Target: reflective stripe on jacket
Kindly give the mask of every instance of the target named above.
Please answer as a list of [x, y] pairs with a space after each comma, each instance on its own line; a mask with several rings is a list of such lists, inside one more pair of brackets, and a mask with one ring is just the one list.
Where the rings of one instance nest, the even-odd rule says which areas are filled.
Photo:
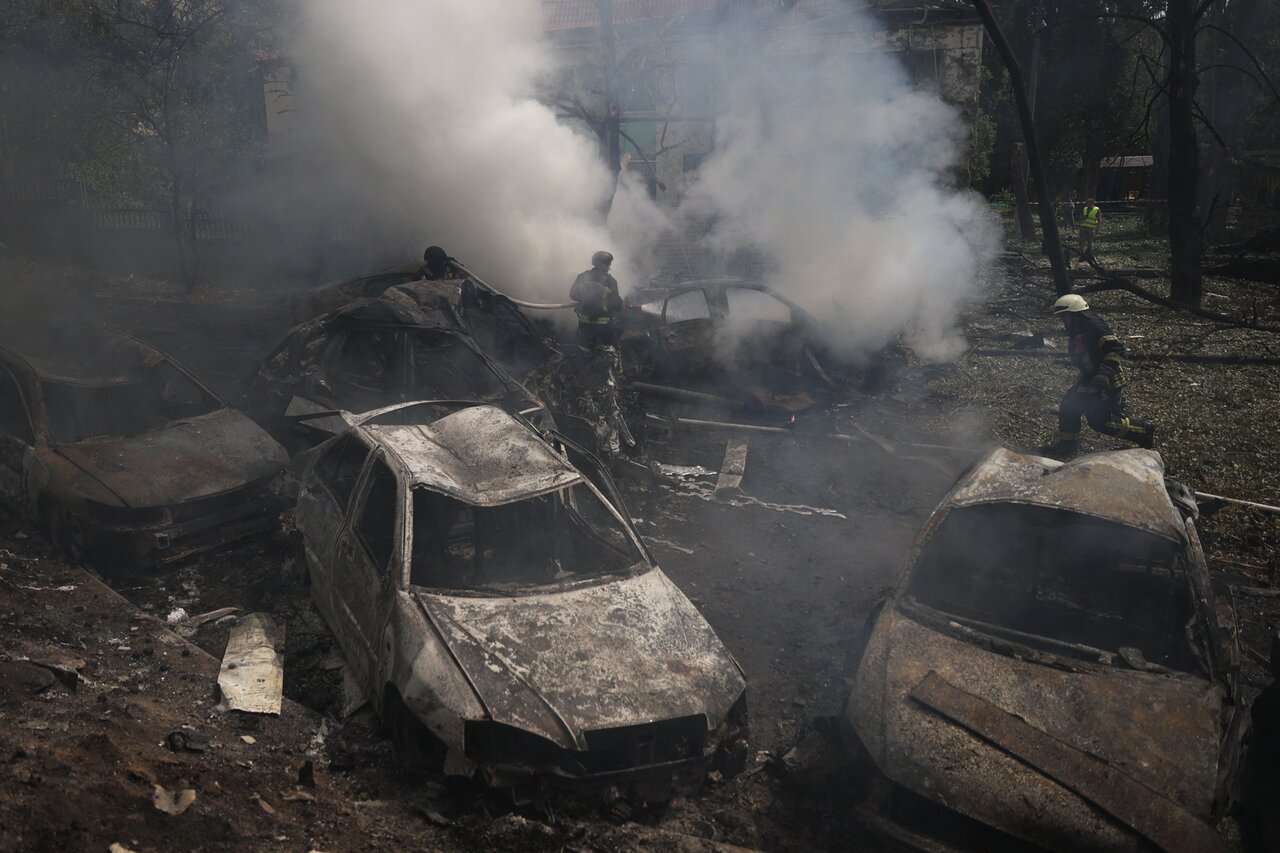
[[1100, 208], [1096, 205], [1091, 207], [1085, 206], [1083, 213], [1083, 218], [1080, 223], [1080, 227], [1085, 228], [1097, 228], [1100, 216]]

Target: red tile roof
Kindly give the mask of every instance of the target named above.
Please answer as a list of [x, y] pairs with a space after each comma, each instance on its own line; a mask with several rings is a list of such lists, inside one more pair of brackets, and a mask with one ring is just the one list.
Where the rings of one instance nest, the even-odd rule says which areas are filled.
[[[614, 0], [614, 24], [639, 23], [654, 19], [690, 13], [714, 11], [717, 0]], [[543, 0], [545, 29], [549, 31], [594, 28], [600, 26], [596, 0]]]

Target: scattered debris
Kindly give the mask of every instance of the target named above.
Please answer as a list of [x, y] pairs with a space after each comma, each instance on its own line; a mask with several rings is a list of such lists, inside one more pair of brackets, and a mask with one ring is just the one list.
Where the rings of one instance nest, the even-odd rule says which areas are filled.
[[715, 493], [719, 495], [740, 490], [741, 482], [745, 470], [748, 446], [746, 439], [731, 439], [727, 442], [724, 458], [719, 476], [715, 485]]
[[170, 750], [176, 752], [186, 751], [197, 752], [204, 752], [210, 747], [209, 739], [206, 735], [190, 730], [179, 729], [172, 732], [166, 737], [166, 742]]
[[250, 735], [242, 735], [241, 739], [245, 744], [252, 745], [257, 743], [256, 738]]
[[278, 649], [283, 648], [284, 630], [268, 614], [254, 613], [241, 620], [230, 632], [218, 679], [223, 704], [229, 709], [253, 713], [279, 714], [282, 706], [283, 690], [283, 663]]
[[196, 801], [197, 797], [196, 791], [189, 788], [178, 791], [170, 791], [156, 783], [152, 800], [156, 809], [170, 815], [181, 815]]
[[166, 620], [168, 624], [173, 625], [188, 620], [189, 615], [184, 608], [178, 607], [173, 610], [167, 615]]

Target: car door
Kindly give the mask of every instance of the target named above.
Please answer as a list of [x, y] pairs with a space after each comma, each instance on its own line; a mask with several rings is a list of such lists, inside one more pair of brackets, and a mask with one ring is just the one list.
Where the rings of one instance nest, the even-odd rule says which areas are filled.
[[658, 332], [661, 348], [668, 364], [677, 371], [695, 373], [707, 372], [714, 362], [714, 324], [706, 292], [699, 287], [673, 295], [668, 298], [663, 308], [663, 324]]
[[25, 397], [15, 376], [6, 366], [0, 366], [0, 500], [22, 515], [30, 515], [28, 479], [34, 457], [35, 437]]
[[378, 642], [385, 620], [393, 567], [401, 559], [404, 517], [401, 481], [379, 453], [373, 457], [357, 489], [347, 523], [339, 534], [333, 566], [333, 587], [335, 619], [346, 622], [350, 630], [345, 631], [347, 661], [362, 684], [370, 686], [378, 667]]
[[727, 287], [724, 292], [726, 315], [720, 331], [724, 338], [722, 351], [734, 353], [734, 361], [746, 366], [762, 367], [770, 365], [794, 370], [802, 353], [803, 340], [795, 328], [792, 308], [768, 292], [746, 287]]
[[323, 449], [302, 479], [295, 514], [296, 522], [306, 554], [312, 585], [313, 598], [336, 632], [333, 607], [333, 585], [335, 550], [355, 490], [371, 450], [357, 431], [349, 431]]

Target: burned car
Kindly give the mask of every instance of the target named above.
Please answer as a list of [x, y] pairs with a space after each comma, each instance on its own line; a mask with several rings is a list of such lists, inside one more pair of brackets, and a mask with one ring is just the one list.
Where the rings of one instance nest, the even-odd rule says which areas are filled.
[[1223, 849], [1224, 842], [1211, 825], [1230, 808], [1247, 714], [1240, 701], [1239, 654], [1233, 611], [1226, 587], [1213, 588], [1195, 528], [1195, 503], [1186, 489], [1165, 482], [1162, 459], [1152, 451], [1131, 450], [1085, 456], [1064, 464], [998, 449], [962, 478], [929, 519], [909, 554], [900, 581], [874, 620], [849, 698], [845, 717], [878, 771], [891, 782], [881, 811], [868, 816], [907, 833], [924, 826], [943, 840], [994, 850], [1018, 841], [1053, 850]]
[[714, 377], [741, 386], [762, 385], [777, 389], [795, 389], [806, 384], [831, 385], [836, 374], [847, 374], [862, 382], [877, 382], [904, 358], [895, 344], [868, 356], [861, 364], [852, 364], [836, 358], [822, 345], [816, 320], [795, 303], [759, 282], [736, 278], [718, 278], [644, 287], [629, 293], [620, 320], [619, 348], [627, 375], [641, 380], [652, 376]]
[[165, 564], [252, 533], [278, 528], [281, 507], [280, 486], [287, 459], [284, 450], [248, 417], [235, 410], [168, 356], [131, 337], [79, 324], [60, 324], [47, 329], [9, 323], [0, 328], [0, 497], [35, 524], [46, 526], [54, 543], [72, 560], [101, 557], [141, 563]]
[[309, 292], [293, 301], [294, 322], [300, 325], [362, 300], [383, 298], [402, 306], [421, 309], [432, 315], [443, 312], [458, 329], [471, 336], [488, 356], [521, 378], [532, 368], [545, 362], [551, 353], [545, 341], [550, 334], [550, 328], [541, 328], [528, 318], [511, 299], [465, 276], [443, 279], [423, 279], [423, 266], [417, 262], [393, 266], [379, 272], [347, 279]]
[[319, 411], [361, 411], [417, 399], [447, 399], [498, 404], [513, 412], [550, 423], [543, 404], [483, 351], [460, 324], [455, 313], [445, 304], [432, 308], [413, 306], [386, 299], [363, 299], [297, 327], [263, 360], [248, 392], [250, 412], [278, 436], [287, 437], [304, 422], [294, 416], [310, 416]]
[[291, 313], [295, 324], [305, 322], [321, 315], [329, 313], [357, 300], [380, 297], [392, 287], [421, 279], [423, 274], [421, 262], [409, 262], [394, 265], [379, 271], [352, 277], [320, 286], [295, 295], [291, 301]]
[[643, 796], [701, 782], [711, 763], [745, 747], [740, 730], [745, 712], [744, 674], [696, 609], [655, 564], [617, 498], [600, 490], [597, 481], [613, 490], [608, 474], [584, 452], [577, 468], [526, 423], [492, 406], [421, 403], [371, 413], [345, 433], [316, 448], [302, 470], [297, 525], [314, 601], [338, 639], [349, 666], [405, 754], [441, 763], [446, 774], [476, 777], [495, 787], [591, 788], [610, 785]]

